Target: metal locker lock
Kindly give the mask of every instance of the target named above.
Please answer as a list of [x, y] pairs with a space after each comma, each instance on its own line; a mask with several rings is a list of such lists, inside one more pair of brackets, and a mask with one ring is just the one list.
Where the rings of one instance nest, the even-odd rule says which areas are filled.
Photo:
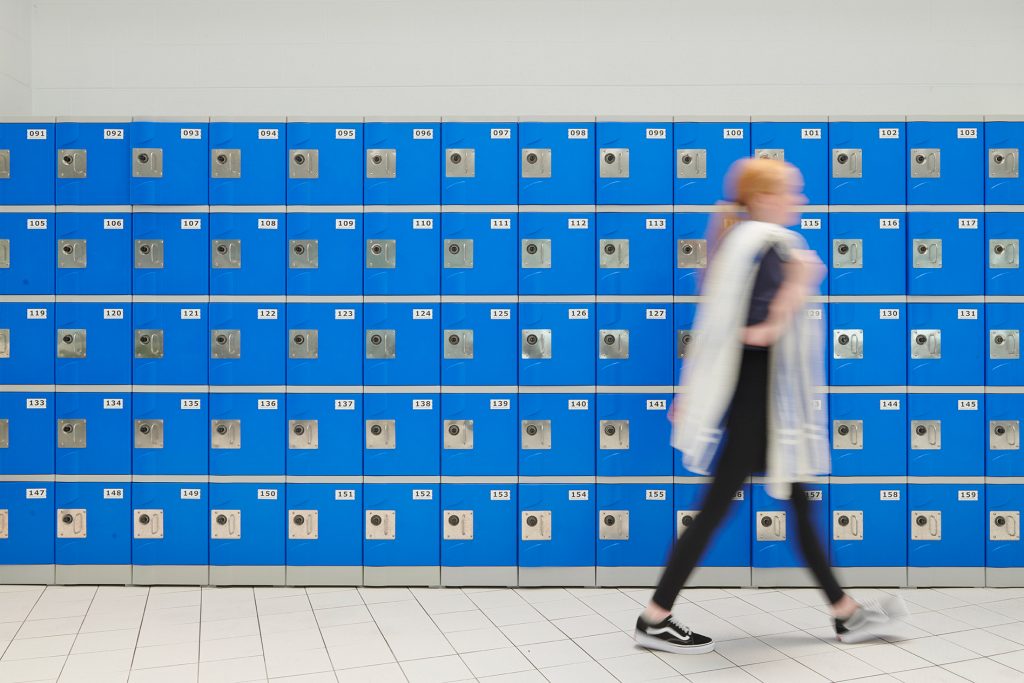
[[601, 420], [599, 426], [599, 448], [603, 450], [618, 450], [629, 449], [630, 443], [629, 420]]
[[992, 450], [1020, 450], [1020, 432], [1018, 420], [994, 420], [990, 422], [990, 441], [989, 448]]
[[599, 173], [601, 178], [629, 178], [629, 148], [601, 148], [599, 151]]
[[9, 509], [0, 509], [0, 539], [9, 539]]
[[366, 359], [394, 359], [396, 356], [396, 331], [392, 329], [371, 329], [366, 331]]
[[834, 341], [834, 359], [863, 359], [863, 348], [864, 334], [862, 329], [837, 329], [833, 331]]
[[288, 538], [294, 540], [318, 540], [318, 510], [288, 510], [289, 521]]
[[75, 538], [82, 539], [87, 538], [87, 509], [57, 509], [57, 538]]
[[10, 179], [10, 149], [0, 149], [0, 179]]
[[757, 522], [756, 527], [756, 541], [786, 541], [786, 511], [776, 511], [766, 512], [758, 511], [756, 514]]
[[78, 269], [87, 268], [87, 244], [85, 239], [62, 239], [58, 241], [57, 268]]
[[241, 449], [241, 421], [237, 419], [215, 419], [211, 421], [211, 434], [210, 447], [213, 449]]
[[292, 179], [317, 179], [319, 176], [318, 163], [318, 149], [294, 149], [290, 150], [289, 163], [289, 177]]
[[694, 522], [700, 511], [695, 510], [679, 510], [677, 513], [676, 538], [680, 537]]
[[941, 449], [941, 420], [911, 420], [911, 448], [914, 450], [937, 450]]
[[693, 338], [691, 330], [677, 330], [677, 358], [685, 358], [689, 352], [693, 342]]
[[288, 425], [289, 435], [288, 448], [294, 450], [315, 450], [319, 448], [318, 439], [318, 420], [314, 419], [306, 420], [290, 420]]
[[366, 427], [366, 449], [391, 450], [396, 449], [396, 424], [394, 419], [385, 419], [383, 420], [366, 420], [365, 429]]
[[61, 149], [57, 151], [57, 177], [63, 179], [83, 179], [87, 177], [87, 150], [83, 149]]
[[241, 251], [242, 244], [240, 239], [230, 239], [228, 240], [212, 240], [212, 267], [218, 269], [234, 269], [241, 268], [241, 262], [242, 258]]
[[135, 421], [134, 448], [164, 448], [164, 419], [136, 419]]
[[10, 328], [0, 328], [0, 359], [10, 359]]
[[832, 150], [832, 178], [862, 178], [862, 150], [855, 148], [838, 148]]
[[442, 515], [445, 520], [443, 535], [444, 540], [473, 540], [474, 536], [473, 521], [473, 510], [445, 510]]
[[833, 540], [851, 540], [860, 541], [864, 539], [863, 524], [863, 511], [837, 511], [833, 511]]
[[910, 150], [911, 174], [911, 178], [939, 178], [941, 170], [941, 150], [937, 148], [918, 148]]
[[990, 330], [990, 359], [1019, 359], [1020, 355], [1020, 330], [1015, 330], [1004, 329], [1002, 330]]
[[679, 149], [677, 152], [677, 178], [700, 179], [706, 179], [707, 175], [706, 169], [707, 157], [707, 149]]
[[837, 268], [853, 268], [858, 269], [863, 267], [863, 250], [862, 239], [833, 239], [833, 266]]
[[921, 541], [937, 541], [941, 540], [941, 511], [911, 511], [911, 539]]
[[215, 329], [211, 331], [211, 357], [215, 359], [236, 359], [240, 358], [241, 346], [241, 331], [237, 329]]
[[551, 420], [543, 419], [545, 420], [522, 420], [521, 425], [521, 448], [524, 450], [551, 450]]
[[620, 329], [604, 329], [599, 331], [598, 335], [599, 341], [599, 357], [602, 359], [629, 359], [629, 331]]
[[914, 239], [912, 248], [913, 250], [913, 268], [942, 268], [942, 239], [929, 238], [927, 239]]
[[366, 510], [365, 514], [366, 524], [366, 540], [395, 540], [396, 536], [396, 511], [392, 510]]
[[219, 179], [236, 179], [241, 177], [241, 149], [211, 149], [211, 177]]
[[910, 331], [911, 347], [911, 357], [915, 359], [941, 359], [941, 335], [942, 331], [938, 329], [915, 329]]
[[0, 269], [10, 269], [10, 241], [7, 237], [0, 239]]
[[552, 169], [552, 156], [550, 148], [524, 148], [521, 152], [521, 165], [523, 178], [550, 178]]
[[599, 246], [599, 268], [629, 268], [629, 239], [601, 239]]
[[550, 541], [552, 537], [552, 515], [551, 511], [523, 511], [521, 517], [521, 537], [523, 541]]
[[475, 149], [469, 148], [463, 148], [459, 149], [451, 148], [446, 150], [445, 165], [445, 173], [448, 178], [458, 177], [469, 178], [475, 177]]
[[312, 240], [307, 239], [305, 240], [289, 240], [289, 267], [297, 269], [314, 269], [318, 268], [318, 240], [314, 239]]
[[677, 268], [705, 268], [707, 264], [706, 240], [702, 239], [682, 239], [677, 241]]
[[318, 330], [314, 329], [294, 329], [289, 331], [289, 357], [296, 359], [314, 359], [318, 358]]
[[989, 240], [989, 267], [1003, 269], [1009, 268], [1014, 269], [1019, 268], [1020, 264], [1019, 257], [1019, 240], [1015, 238], [1011, 239], [1002, 238]]
[[762, 159], [772, 159], [780, 161], [785, 161], [785, 149], [777, 148], [754, 149], [754, 157]]
[[474, 334], [473, 330], [444, 330], [444, 358], [449, 359], [472, 359], [474, 356]]
[[450, 450], [470, 450], [474, 448], [474, 420], [444, 420], [443, 448]]
[[236, 509], [234, 510], [211, 510], [211, 539], [233, 540], [237, 540], [241, 538], [241, 511]]
[[552, 331], [549, 329], [523, 329], [521, 333], [521, 340], [522, 348], [521, 355], [523, 359], [550, 359], [552, 356]]
[[164, 348], [163, 339], [164, 333], [162, 329], [137, 329], [135, 332], [135, 357], [142, 359], [156, 359], [163, 358], [164, 354]]
[[376, 269], [392, 269], [396, 267], [397, 251], [396, 241], [392, 239], [368, 239], [366, 242], [366, 267]]
[[366, 177], [371, 179], [380, 178], [395, 178], [397, 170], [397, 153], [395, 149], [366, 149]]
[[474, 248], [474, 239], [444, 239], [444, 268], [473, 268]]
[[87, 344], [87, 335], [85, 329], [59, 329], [57, 335], [57, 358], [86, 358]]
[[164, 266], [164, 241], [160, 239], [135, 240], [135, 268], [144, 269], [162, 269]]
[[163, 169], [162, 165], [163, 157], [163, 150], [160, 148], [133, 148], [132, 176], [138, 178], [163, 178]]
[[135, 539], [164, 539], [163, 509], [136, 509], [134, 512], [134, 523], [133, 527]]
[[629, 510], [601, 510], [599, 513], [599, 540], [629, 540]]
[[995, 541], [1020, 541], [1020, 511], [990, 511], [990, 540]]
[[1019, 149], [1015, 148], [993, 148], [989, 150], [989, 178], [1002, 178], [1006, 179], [1019, 177]]
[[87, 448], [87, 421], [84, 419], [59, 419], [57, 422], [57, 448]]
[[863, 450], [863, 420], [833, 420], [833, 446], [836, 449], [849, 450]]
[[8, 418], [0, 418], [0, 449], [4, 449], [9, 448], [9, 422]]
[[551, 268], [552, 262], [551, 239], [523, 239], [521, 242], [521, 259], [523, 268], [547, 269]]

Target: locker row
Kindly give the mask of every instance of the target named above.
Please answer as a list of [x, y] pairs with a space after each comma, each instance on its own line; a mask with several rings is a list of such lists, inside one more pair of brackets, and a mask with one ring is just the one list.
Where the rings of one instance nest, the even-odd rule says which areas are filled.
[[870, 120], [766, 120], [672, 121], [667, 117], [616, 121], [585, 118], [529, 121], [407, 120], [374, 121], [248, 120], [8, 119], [0, 125], [0, 204], [140, 204], [454, 205], [521, 204], [712, 204], [721, 198], [723, 176], [735, 159], [754, 156], [788, 160], [802, 171], [811, 204], [1024, 204], [1024, 183], [1019, 170], [1024, 122], [1014, 117], [986, 120], [910, 120], [900, 117]]
[[[620, 394], [552, 393], [379, 393], [214, 393], [196, 392], [125, 393], [114, 390], [94, 393], [0, 393], [0, 471], [7, 475], [112, 475], [467, 476], [693, 476], [670, 445], [670, 424], [666, 417], [672, 394], [652, 392]], [[832, 393], [822, 407], [830, 433], [833, 476], [965, 476], [1024, 477], [1019, 428], [1024, 417], [1024, 392], [1012, 393]]]
[[[69, 212], [0, 212], [0, 283], [9, 294], [289, 295], [696, 295], [707, 260], [705, 233], [714, 214], [657, 212], [423, 213], [283, 213], [283, 206], [230, 214], [196, 211], [131, 213], [127, 206], [93, 213]], [[911, 213], [880, 211], [829, 213], [809, 211], [794, 227], [831, 269], [819, 288], [822, 295], [1024, 295], [1024, 271], [1020, 264], [1020, 244], [1024, 234], [1024, 213], [987, 213], [968, 210]]]

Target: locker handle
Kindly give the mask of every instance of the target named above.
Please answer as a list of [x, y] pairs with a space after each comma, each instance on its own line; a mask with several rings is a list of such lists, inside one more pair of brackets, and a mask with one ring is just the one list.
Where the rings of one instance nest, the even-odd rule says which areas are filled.
[[928, 520], [928, 531], [930, 535], [934, 537], [938, 537], [938, 521], [935, 515], [929, 515]]
[[854, 355], [858, 355], [862, 354], [862, 346], [861, 341], [860, 334], [854, 331], [851, 335], [851, 351]]
[[927, 252], [927, 258], [932, 264], [936, 264], [938, 261], [938, 243], [934, 242], [928, 243]]
[[1007, 245], [1006, 249], [1007, 251], [1007, 259], [1008, 263], [1013, 264], [1017, 262], [1017, 242], [1011, 240]]
[[937, 426], [933, 424], [929, 424], [927, 433], [928, 439], [928, 443], [931, 445], [936, 445], [938, 442], [938, 436], [939, 434]]
[[852, 241], [850, 245], [850, 263], [860, 263], [859, 250], [859, 241]]
[[939, 339], [937, 333], [931, 332], [933, 333], [929, 333], [928, 338], [927, 346], [929, 354], [933, 355], [938, 353], [939, 347]]
[[1017, 424], [1011, 423], [1008, 430], [1007, 442], [1008, 446], [1015, 447], [1019, 445], [1018, 437], [1019, 437]]
[[75, 514], [73, 518], [73, 522], [72, 529], [75, 534], [81, 533], [83, 526], [83, 516], [80, 514]]
[[861, 534], [859, 524], [859, 516], [852, 515], [850, 521], [852, 534], [856, 537], [859, 537]]
[[851, 439], [850, 441], [851, 445], [857, 446], [860, 445], [860, 426], [855, 423], [850, 425], [851, 433]]
[[1011, 356], [1019, 354], [1019, 339], [1016, 331], [1010, 331], [1007, 335], [1007, 344], [1008, 352]]
[[1018, 535], [1018, 530], [1016, 526], [1016, 519], [1012, 516], [1007, 516], [1006, 524], [1007, 532], [1010, 537], [1016, 538]]

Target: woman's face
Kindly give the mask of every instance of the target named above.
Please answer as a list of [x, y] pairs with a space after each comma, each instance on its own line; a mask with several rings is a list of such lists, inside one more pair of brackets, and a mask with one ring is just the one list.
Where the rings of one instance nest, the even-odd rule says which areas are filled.
[[790, 174], [781, 191], [776, 193], [760, 193], [751, 203], [751, 217], [757, 220], [774, 223], [785, 226], [793, 225], [798, 222], [802, 211], [801, 207], [807, 204], [807, 198], [803, 194], [803, 180], [799, 172], [794, 169]]

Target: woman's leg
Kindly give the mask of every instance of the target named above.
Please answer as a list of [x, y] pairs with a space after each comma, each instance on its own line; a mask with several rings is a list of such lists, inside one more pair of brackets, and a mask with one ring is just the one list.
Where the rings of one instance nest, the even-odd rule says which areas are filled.
[[845, 612], [841, 605], [845, 601], [851, 602], [851, 611], [857, 604], [846, 596], [835, 577], [822, 547], [816, 534], [806, 494], [806, 490], [800, 483], [792, 483], [791, 499], [796, 515], [799, 545], [805, 560], [833, 608], [840, 607], [838, 611]]

